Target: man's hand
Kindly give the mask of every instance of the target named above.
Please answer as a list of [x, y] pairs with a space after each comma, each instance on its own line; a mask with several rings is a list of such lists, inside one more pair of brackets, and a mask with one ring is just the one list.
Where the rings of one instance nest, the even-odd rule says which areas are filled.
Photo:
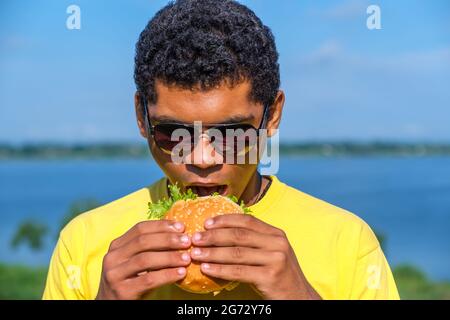
[[184, 252], [184, 256], [179, 250], [188, 249], [191, 244], [190, 238], [182, 233], [186, 227], [181, 223], [167, 220], [160, 220], [156, 221], [145, 221], [137, 224], [123, 235], [112, 242], [108, 251], [103, 260], [103, 267], [99, 289], [96, 299], [139, 299], [143, 294], [163, 285], [175, 282], [184, 278], [186, 274], [186, 266], [190, 264], [191, 260], [188, 252]]
[[205, 227], [206, 231], [194, 234], [192, 240], [194, 247], [191, 251], [191, 256], [193, 260], [202, 262], [201, 269], [204, 274], [227, 280], [234, 280], [251, 284], [264, 299], [320, 299], [320, 297], [308, 283], [301, 269], [294, 252], [284, 232], [250, 215], [245, 214], [227, 214], [214, 217], [205, 221]]

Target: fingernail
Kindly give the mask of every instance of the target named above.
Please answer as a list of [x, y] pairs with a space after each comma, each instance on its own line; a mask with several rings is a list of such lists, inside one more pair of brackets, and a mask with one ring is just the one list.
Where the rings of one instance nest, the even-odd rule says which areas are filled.
[[200, 266], [205, 270], [209, 270], [210, 269], [210, 265], [208, 263], [204, 263]]
[[183, 224], [179, 222], [177, 222], [173, 224], [173, 227], [177, 230], [182, 230], [183, 228]]
[[186, 271], [186, 269], [182, 267], [180, 268], [178, 268], [177, 273], [180, 275], [184, 275]]
[[189, 237], [186, 235], [184, 235], [180, 237], [180, 241], [183, 243], [188, 243], [189, 241]]
[[191, 260], [190, 259], [190, 255], [189, 254], [185, 252], [186, 253], [183, 253], [181, 257], [182, 257], [182, 260], [187, 261]]
[[200, 233], [195, 233], [193, 237], [193, 239], [197, 241], [201, 239], [201, 237], [202, 237]]
[[200, 248], [195, 248], [192, 250], [194, 255], [201, 255], [201, 251], [202, 252]]
[[205, 222], [205, 226], [209, 226], [208, 227], [213, 225], [214, 224], [214, 220], [211, 218], [207, 219]]

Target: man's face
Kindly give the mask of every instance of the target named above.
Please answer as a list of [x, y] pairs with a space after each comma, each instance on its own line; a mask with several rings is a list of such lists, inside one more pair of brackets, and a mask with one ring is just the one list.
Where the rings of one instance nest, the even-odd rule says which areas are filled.
[[[162, 121], [190, 124], [194, 124], [194, 121], [201, 121], [204, 126], [211, 124], [241, 123], [250, 124], [257, 128], [260, 124], [263, 117], [264, 108], [261, 104], [253, 102], [249, 99], [251, 84], [247, 81], [231, 87], [225, 84], [207, 91], [183, 89], [175, 86], [168, 86], [160, 81], [156, 81], [155, 88], [157, 95], [157, 104], [148, 105], [149, 117], [151, 121], [156, 123]], [[148, 140], [151, 153], [158, 164], [172, 183], [177, 182], [182, 189], [192, 188], [194, 192], [202, 196], [217, 192], [224, 195], [234, 195], [239, 198], [244, 194], [249, 183], [254, 180], [257, 167], [257, 163], [236, 164], [220, 163], [210, 141], [205, 136], [200, 137], [193, 153], [196, 157], [192, 163], [177, 163], [172, 160], [171, 155], [164, 152], [156, 145], [152, 136]], [[146, 137], [144, 122], [141, 115], [138, 95], [136, 98], [138, 121], [142, 136]], [[277, 121], [269, 121], [268, 128], [279, 126]]]

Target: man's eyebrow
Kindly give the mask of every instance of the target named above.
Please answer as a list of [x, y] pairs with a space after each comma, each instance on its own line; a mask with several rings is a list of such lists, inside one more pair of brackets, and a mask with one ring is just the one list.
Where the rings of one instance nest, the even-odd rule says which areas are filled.
[[158, 122], [165, 123], [182, 123], [182, 122], [169, 116], [163, 115], [159, 115], [161, 116], [150, 116], [150, 119]]
[[254, 116], [252, 115], [232, 115], [234, 116], [230, 116], [222, 120], [221, 123], [231, 123], [229, 124], [236, 123], [241, 123], [248, 122], [254, 119]]
[[[227, 124], [241, 123], [253, 121], [254, 117], [253, 115], [235, 115], [225, 118], [219, 122], [215, 122], [218, 124], [222, 124], [220, 123]], [[150, 116], [151, 120], [156, 121], [162, 123], [174, 123], [187, 124], [191, 124], [169, 116], [164, 115], [160, 115], [158, 116]]]

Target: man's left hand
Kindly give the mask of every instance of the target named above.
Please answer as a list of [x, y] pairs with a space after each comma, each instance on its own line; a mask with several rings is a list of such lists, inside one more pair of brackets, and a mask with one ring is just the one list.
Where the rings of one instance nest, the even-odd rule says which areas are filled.
[[[204, 274], [210, 276], [232, 281], [238, 281], [251, 284], [256, 291], [265, 299], [320, 299], [320, 297], [308, 282], [301, 269], [294, 252], [284, 231], [268, 224], [248, 214], [227, 214], [208, 219], [204, 222], [206, 231], [193, 234], [192, 243], [194, 247], [191, 251], [191, 256], [194, 261], [202, 262], [201, 269]], [[198, 250], [201, 254], [196, 254]]]

